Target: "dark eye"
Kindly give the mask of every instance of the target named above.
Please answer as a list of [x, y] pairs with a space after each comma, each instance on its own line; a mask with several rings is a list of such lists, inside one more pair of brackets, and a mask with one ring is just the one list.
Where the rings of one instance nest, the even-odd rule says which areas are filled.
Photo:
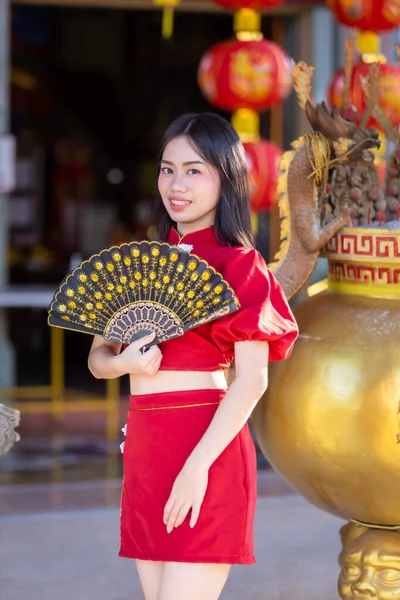
[[161, 173], [166, 174], [164, 175], [168, 175], [172, 173], [172, 169], [168, 167], [161, 167]]
[[193, 168], [189, 170], [188, 173], [188, 174], [193, 175], [200, 173], [200, 171], [194, 168]]

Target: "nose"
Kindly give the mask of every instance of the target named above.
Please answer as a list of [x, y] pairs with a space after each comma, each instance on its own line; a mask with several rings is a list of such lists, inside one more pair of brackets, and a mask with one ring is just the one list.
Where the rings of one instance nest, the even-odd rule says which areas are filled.
[[352, 591], [356, 596], [364, 598], [376, 598], [377, 594], [377, 590], [370, 577], [366, 576], [363, 576], [350, 587]]
[[171, 191], [174, 192], [184, 192], [186, 189], [186, 185], [184, 179], [184, 177], [180, 174], [176, 172], [173, 177], [171, 184]]

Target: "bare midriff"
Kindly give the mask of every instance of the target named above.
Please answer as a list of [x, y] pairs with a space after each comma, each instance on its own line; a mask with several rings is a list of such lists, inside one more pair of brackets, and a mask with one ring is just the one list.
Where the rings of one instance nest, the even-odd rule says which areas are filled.
[[221, 370], [209, 372], [199, 371], [171, 371], [161, 370], [153, 377], [148, 376], [130, 375], [130, 387], [131, 395], [135, 395], [152, 394], [175, 391], [209, 389], [219, 389], [226, 390], [227, 386], [226, 371]]

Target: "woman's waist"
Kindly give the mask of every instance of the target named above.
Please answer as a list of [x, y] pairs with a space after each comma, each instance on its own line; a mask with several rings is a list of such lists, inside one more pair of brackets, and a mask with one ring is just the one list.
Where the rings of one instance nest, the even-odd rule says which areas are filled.
[[156, 393], [138, 394], [130, 395], [129, 409], [135, 411], [150, 411], [166, 409], [192, 408], [218, 405], [226, 394], [226, 389], [210, 388], [212, 389], [206, 389], [167, 391]]
[[227, 390], [227, 385], [226, 372], [222, 370], [210, 371], [181, 371], [159, 370], [154, 377], [130, 375], [130, 386], [131, 394], [135, 396], [173, 392], [200, 390]]

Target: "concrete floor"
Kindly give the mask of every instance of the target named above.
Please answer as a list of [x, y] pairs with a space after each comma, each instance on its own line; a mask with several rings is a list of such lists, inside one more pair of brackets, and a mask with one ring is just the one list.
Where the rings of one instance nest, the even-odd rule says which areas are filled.
[[[119, 538], [119, 511], [117, 507], [106, 508], [91, 508], [87, 510], [37, 512], [33, 514], [8, 514], [0, 516], [0, 600], [143, 600], [133, 561], [117, 557]], [[234, 567], [220, 600], [337, 600], [336, 584], [338, 573], [337, 558], [340, 548], [338, 531], [343, 522], [316, 509], [295, 494], [279, 497], [263, 497], [259, 499], [255, 527], [257, 565]]]

